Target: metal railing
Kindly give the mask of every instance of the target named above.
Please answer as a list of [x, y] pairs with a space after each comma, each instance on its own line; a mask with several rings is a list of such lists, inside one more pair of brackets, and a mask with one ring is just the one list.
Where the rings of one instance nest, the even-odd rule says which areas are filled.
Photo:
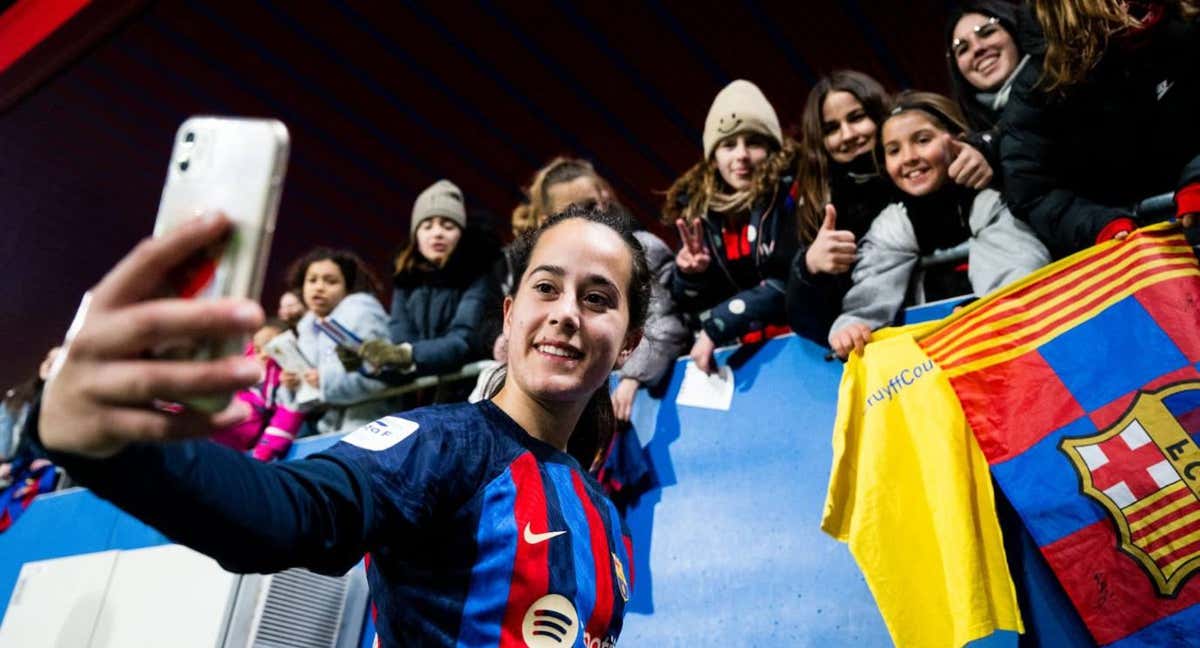
[[1134, 207], [1133, 218], [1141, 225], [1147, 225], [1159, 221], [1165, 220], [1175, 215], [1175, 209], [1174, 192], [1167, 192], [1143, 200]]
[[464, 365], [453, 373], [434, 376], [424, 376], [403, 384], [377, 391], [362, 399], [348, 404], [338, 404], [339, 408], [352, 406], [391, 398], [405, 394], [430, 388], [434, 388], [468, 380], [475, 380], [480, 373], [494, 364], [494, 360], [481, 360]]

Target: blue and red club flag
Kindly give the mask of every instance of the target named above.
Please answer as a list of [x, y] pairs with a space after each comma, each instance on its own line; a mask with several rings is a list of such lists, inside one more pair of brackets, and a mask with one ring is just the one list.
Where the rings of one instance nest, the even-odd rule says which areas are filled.
[[1140, 230], [1127, 238], [1082, 251], [962, 310], [918, 342], [949, 378], [995, 478], [1013, 504], [1092, 635], [1101, 645], [1191, 645], [1200, 623], [1200, 509], [1200, 272], [1194, 252], [1178, 229], [1166, 224]]

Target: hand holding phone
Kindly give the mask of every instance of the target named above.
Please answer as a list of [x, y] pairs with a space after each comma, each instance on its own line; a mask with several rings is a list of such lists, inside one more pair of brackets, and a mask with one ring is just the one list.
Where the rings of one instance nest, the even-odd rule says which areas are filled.
[[193, 255], [227, 236], [233, 224], [222, 215], [188, 220], [162, 236], [144, 240], [120, 261], [86, 296], [43, 393], [39, 419], [40, 439], [48, 449], [100, 457], [111, 456], [133, 441], [165, 441], [209, 434], [213, 428], [236, 423], [237, 413], [212, 414], [191, 409], [170, 413], [158, 404], [167, 401], [182, 401], [194, 396], [230, 392], [259, 381], [263, 367], [253, 358], [238, 356], [215, 359], [147, 359], [145, 353], [167, 340], [238, 337], [262, 326], [262, 308], [252, 300], [233, 298], [186, 300], [160, 297], [173, 271]]
[[[170, 275], [167, 295], [187, 299], [215, 299], [229, 297], [259, 299], [288, 156], [288, 132], [282, 123], [274, 120], [212, 117], [192, 117], [178, 128], [154, 230], [155, 237], [164, 235], [198, 213], [220, 211], [233, 224], [225, 236], [196, 251]], [[155, 357], [178, 359], [207, 359], [240, 354], [243, 339], [169, 339], [153, 350]], [[226, 404], [229, 394], [219, 394], [208, 397], [187, 399], [187, 405], [213, 412]]]
[[[152, 238], [145, 239], [126, 255], [83, 299], [44, 389], [38, 421], [41, 440], [48, 449], [100, 457], [111, 456], [133, 441], [163, 441], [210, 434], [213, 429], [237, 423], [243, 413], [229, 409], [213, 414], [228, 403], [231, 392], [261, 380], [262, 364], [239, 353], [240, 340], [263, 324], [263, 312], [257, 302], [283, 179], [288, 147], [286, 129], [278, 121], [208, 118], [186, 120], [178, 132]], [[180, 340], [193, 341], [187, 353], [154, 358], [151, 353], [180, 348]], [[192, 408], [170, 406], [182, 401]]]

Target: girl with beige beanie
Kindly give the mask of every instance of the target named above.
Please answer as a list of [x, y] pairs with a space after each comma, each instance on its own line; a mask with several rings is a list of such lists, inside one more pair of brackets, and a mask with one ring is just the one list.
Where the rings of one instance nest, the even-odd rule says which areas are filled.
[[700, 369], [711, 374], [716, 368], [712, 353], [717, 346], [762, 338], [786, 330], [785, 291], [789, 263], [798, 246], [795, 199], [792, 190], [795, 181], [798, 145], [783, 134], [775, 111], [756, 84], [737, 79], [718, 93], [707, 115], [703, 135], [703, 158], [686, 172], [669, 188], [662, 219], [678, 228], [683, 244], [676, 256], [676, 266], [671, 279], [671, 292], [681, 310], [698, 316], [700, 331], [689, 355]]

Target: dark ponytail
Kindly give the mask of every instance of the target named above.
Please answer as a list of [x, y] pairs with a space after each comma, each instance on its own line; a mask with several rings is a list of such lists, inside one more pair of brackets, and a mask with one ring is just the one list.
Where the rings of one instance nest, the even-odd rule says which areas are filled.
[[[632, 269], [628, 291], [629, 331], [641, 330], [648, 312], [652, 278], [645, 256], [644, 250], [633, 234], [632, 224], [624, 210], [589, 205], [583, 206], [572, 204], [564, 211], [551, 217], [540, 226], [528, 231], [513, 244], [514, 281], [509, 294], [515, 297], [535, 246], [543, 233], [566, 220], [577, 218], [609, 227], [619, 235], [628, 247], [632, 258]], [[613, 412], [608, 383], [600, 386], [589, 399], [568, 441], [567, 452], [578, 461], [583, 468], [592, 472], [598, 470], [617, 428], [617, 421]], [[507, 372], [505, 365], [493, 374], [484, 390], [485, 398], [489, 399], [495, 396], [505, 384]]]

